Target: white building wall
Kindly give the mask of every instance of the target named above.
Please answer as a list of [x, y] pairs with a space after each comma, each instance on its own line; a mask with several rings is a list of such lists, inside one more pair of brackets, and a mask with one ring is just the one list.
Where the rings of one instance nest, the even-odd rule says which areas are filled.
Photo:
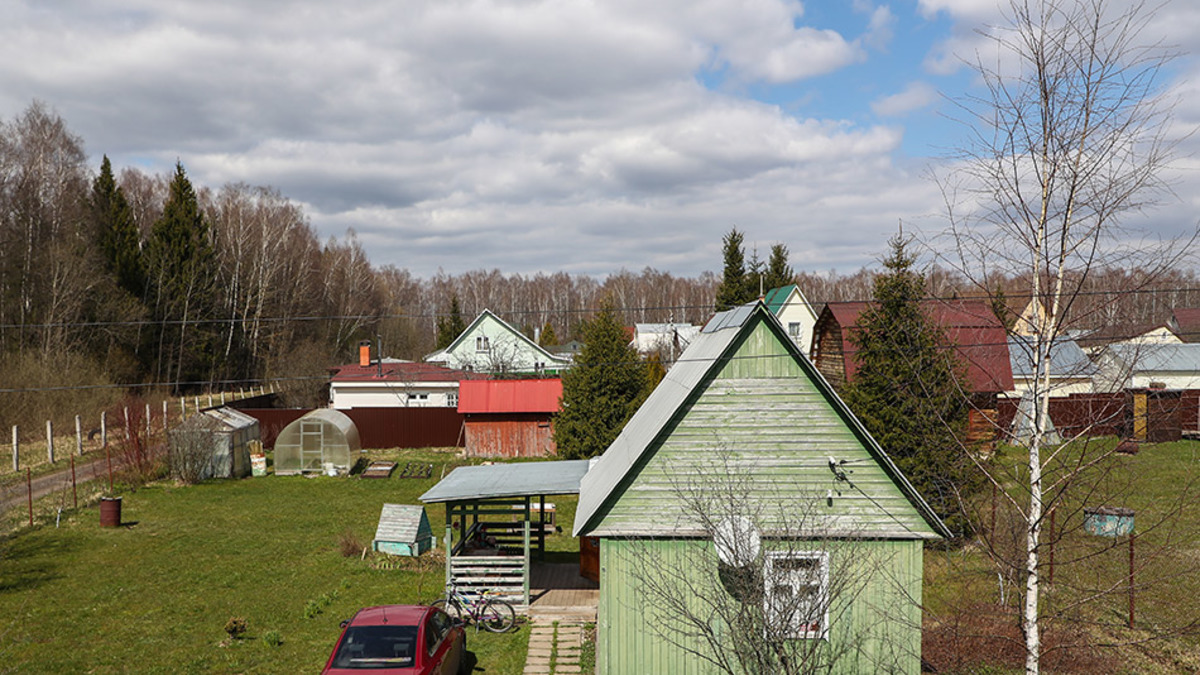
[[443, 386], [435, 386], [429, 383], [346, 383], [332, 382], [331, 387], [331, 407], [335, 409], [347, 409], [361, 407], [457, 407], [458, 382], [438, 383]]

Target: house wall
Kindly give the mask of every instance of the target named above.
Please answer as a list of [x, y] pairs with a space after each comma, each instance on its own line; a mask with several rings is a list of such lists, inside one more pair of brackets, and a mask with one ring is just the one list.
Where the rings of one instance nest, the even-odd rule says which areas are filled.
[[427, 383], [386, 382], [377, 383], [335, 382], [330, 384], [331, 408], [342, 410], [354, 408], [390, 407], [448, 407], [452, 408], [457, 407], [458, 382], [450, 382], [433, 384]]
[[556, 454], [556, 445], [553, 440], [551, 415], [532, 413], [505, 413], [501, 414], [468, 414], [465, 421], [466, 455], [480, 457], [544, 457]]
[[[653, 574], [660, 579], [669, 577], [683, 598], [717, 591], [716, 555], [710, 542], [684, 539], [606, 539], [601, 540], [601, 577], [598, 615], [597, 674], [602, 675], [655, 675], [670, 673], [677, 675], [704, 675], [719, 672], [701, 657], [674, 646], [659, 633], [685, 627], [678, 615], [669, 611], [658, 612], [649, 604], [642, 580]], [[829, 640], [821, 646], [836, 657], [832, 673], [920, 673], [922, 573], [922, 543], [914, 540], [894, 541], [831, 541], [813, 547], [830, 551], [831, 587], [835, 587], [836, 578], [853, 580], [841, 591], [832, 591]]]
[[[472, 325], [453, 346], [453, 351], [447, 351], [429, 361], [443, 364], [449, 368], [479, 372], [535, 372], [539, 363], [544, 365], [544, 372], [556, 373], [570, 366], [568, 361], [552, 357], [529, 342], [495, 317], [487, 315]], [[479, 349], [479, 338], [487, 338], [487, 350]]]
[[838, 391], [842, 391], [847, 381], [843, 348], [842, 329], [834, 321], [818, 335], [817, 357], [813, 363], [830, 384]]
[[[784, 328], [793, 337], [796, 344], [805, 356], [810, 356], [811, 345], [817, 318], [811, 308], [798, 297], [794, 290], [789, 300], [780, 310], [777, 317]], [[799, 334], [792, 335], [791, 324], [799, 324]]]
[[[1065, 397], [1073, 395], [1093, 393], [1094, 389], [1092, 378], [1088, 377], [1051, 378], [1051, 397]], [[1032, 377], [1021, 377], [1014, 375], [1014, 390], [1005, 393], [1007, 397], [1020, 399], [1033, 388]]]

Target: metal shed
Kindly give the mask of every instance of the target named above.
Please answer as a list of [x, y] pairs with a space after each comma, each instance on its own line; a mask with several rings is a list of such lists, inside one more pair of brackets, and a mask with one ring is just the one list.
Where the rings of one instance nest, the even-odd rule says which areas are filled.
[[250, 474], [251, 469], [250, 456], [252, 444], [260, 444], [260, 428], [257, 420], [232, 408], [222, 407], [203, 411], [185, 420], [169, 432], [169, 453], [172, 467], [178, 469], [188, 466], [196, 478], [239, 478]]
[[424, 507], [419, 505], [384, 504], [372, 545], [374, 551], [397, 555], [415, 557], [434, 547], [434, 540], [431, 527]]
[[343, 413], [333, 409], [316, 409], [297, 419], [284, 428], [275, 441], [274, 452], [275, 471], [277, 475], [323, 472], [330, 475], [347, 473], [354, 462], [361, 448], [359, 433], [353, 421]]

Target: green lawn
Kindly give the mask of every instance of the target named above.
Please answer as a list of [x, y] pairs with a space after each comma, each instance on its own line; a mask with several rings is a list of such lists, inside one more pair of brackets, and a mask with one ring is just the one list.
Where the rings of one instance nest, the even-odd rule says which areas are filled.
[[[1055, 546], [1053, 583], [1049, 579], [1049, 547], [1042, 550], [1042, 614], [1053, 619], [1046, 626], [1049, 643], [1084, 644], [1088, 647], [1061, 652], [1061, 666], [1045, 668], [1047, 672], [1110, 672], [1149, 673], [1200, 672], [1200, 642], [1194, 629], [1181, 636], [1178, 631], [1200, 616], [1200, 482], [1200, 442], [1145, 444], [1138, 455], [1111, 455], [1085, 472], [1084, 479], [1071, 484], [1055, 519], [1054, 531], [1062, 536]], [[981, 672], [975, 668], [987, 662], [997, 672], [1018, 672], [1022, 657], [1018, 630], [1019, 576], [1009, 577], [1003, 585], [1004, 602], [1001, 606], [1001, 580], [981, 545], [972, 544], [948, 551], [928, 550], [925, 557], [926, 652], [943, 658], [937, 665], [942, 672]], [[1136, 628], [1128, 629], [1129, 538], [1109, 539], [1084, 532], [1082, 507], [1121, 506], [1136, 510]], [[1007, 537], [1002, 533], [1017, 517], [999, 500], [996, 543], [1002, 555], [1018, 556], [1023, 544], [1017, 528]], [[1023, 505], [1029, 500], [1019, 477], [1026, 457], [1014, 448], [1005, 448], [999, 461], [1013, 468], [1014, 479], [1004, 487]], [[1116, 444], [1115, 439], [1099, 439], [1085, 451], [1070, 448], [1058, 459], [1074, 466], [1087, 465], [1079, 460], [1104, 455]], [[979, 521], [990, 529], [990, 493], [984, 495]], [[950, 631], [939, 639], [935, 627]], [[946, 667], [956, 659], [961, 658], [960, 667]]]
[[[101, 529], [96, 507], [64, 514], [60, 528], [48, 524], [18, 532], [0, 541], [0, 672], [300, 673], [320, 671], [339, 630], [338, 623], [361, 607], [376, 604], [429, 602], [441, 593], [444, 570], [440, 554], [383, 566], [372, 557], [342, 556], [340, 540], [350, 536], [369, 546], [383, 503], [412, 503], [439, 479], [443, 467], [457, 463], [453, 454], [430, 451], [390, 452], [398, 460], [418, 459], [435, 464], [432, 479], [361, 480], [354, 478], [270, 477], [208, 483], [191, 487], [153, 485], [123, 496], [123, 528]], [[513, 633], [499, 636], [468, 629], [468, 648], [477, 660], [476, 673], [520, 673], [524, 663], [528, 630], [524, 627]], [[244, 617], [250, 626], [245, 639], [228, 643], [223, 627], [231, 616]], [[575, 499], [555, 497], [563, 523], [569, 524]], [[444, 510], [434, 507], [427, 510], [435, 533], [444, 532]], [[551, 548], [566, 551], [576, 545], [565, 534], [552, 537]], [[280, 646], [271, 646], [262, 636], [273, 631], [283, 638]]]

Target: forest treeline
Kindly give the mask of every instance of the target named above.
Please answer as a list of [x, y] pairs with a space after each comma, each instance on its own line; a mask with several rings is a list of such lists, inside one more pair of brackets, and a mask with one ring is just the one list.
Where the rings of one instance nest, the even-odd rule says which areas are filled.
[[[721, 279], [711, 272], [684, 278], [658, 269], [616, 270], [603, 280], [561, 272], [527, 275], [481, 270], [419, 278], [399, 266], [375, 266], [354, 232], [322, 241], [300, 206], [272, 187], [234, 183], [217, 187], [193, 186], [182, 163], [166, 174], [150, 174], [138, 168], [90, 164], [83, 142], [49, 106], [36, 101], [13, 120], [0, 120], [0, 423], [12, 424], [35, 408], [59, 408], [57, 401], [112, 397], [112, 392], [151, 384], [176, 394], [274, 380], [294, 394], [293, 403], [312, 404], [329, 366], [352, 359], [358, 340], [381, 338], [385, 355], [416, 360], [434, 349], [438, 323], [456, 295], [467, 322], [485, 307], [528, 332], [548, 325], [562, 342], [571, 339], [607, 296], [625, 323], [671, 321], [701, 323], [711, 315]], [[1200, 305], [1195, 272], [1183, 271], [1157, 281], [1152, 293], [1138, 293], [1137, 271], [1111, 270], [1096, 274], [1089, 284], [1097, 290], [1095, 306], [1081, 312], [1094, 325], [1162, 322], [1175, 306]], [[795, 279], [815, 306], [827, 301], [870, 299], [875, 270], [866, 268], [849, 274], [798, 272]], [[959, 275], [934, 268], [927, 275], [932, 296], [971, 295]], [[1019, 280], [996, 279], [997, 287], [1020, 287]], [[803, 242], [787, 242], [793, 251], [802, 249]]]

